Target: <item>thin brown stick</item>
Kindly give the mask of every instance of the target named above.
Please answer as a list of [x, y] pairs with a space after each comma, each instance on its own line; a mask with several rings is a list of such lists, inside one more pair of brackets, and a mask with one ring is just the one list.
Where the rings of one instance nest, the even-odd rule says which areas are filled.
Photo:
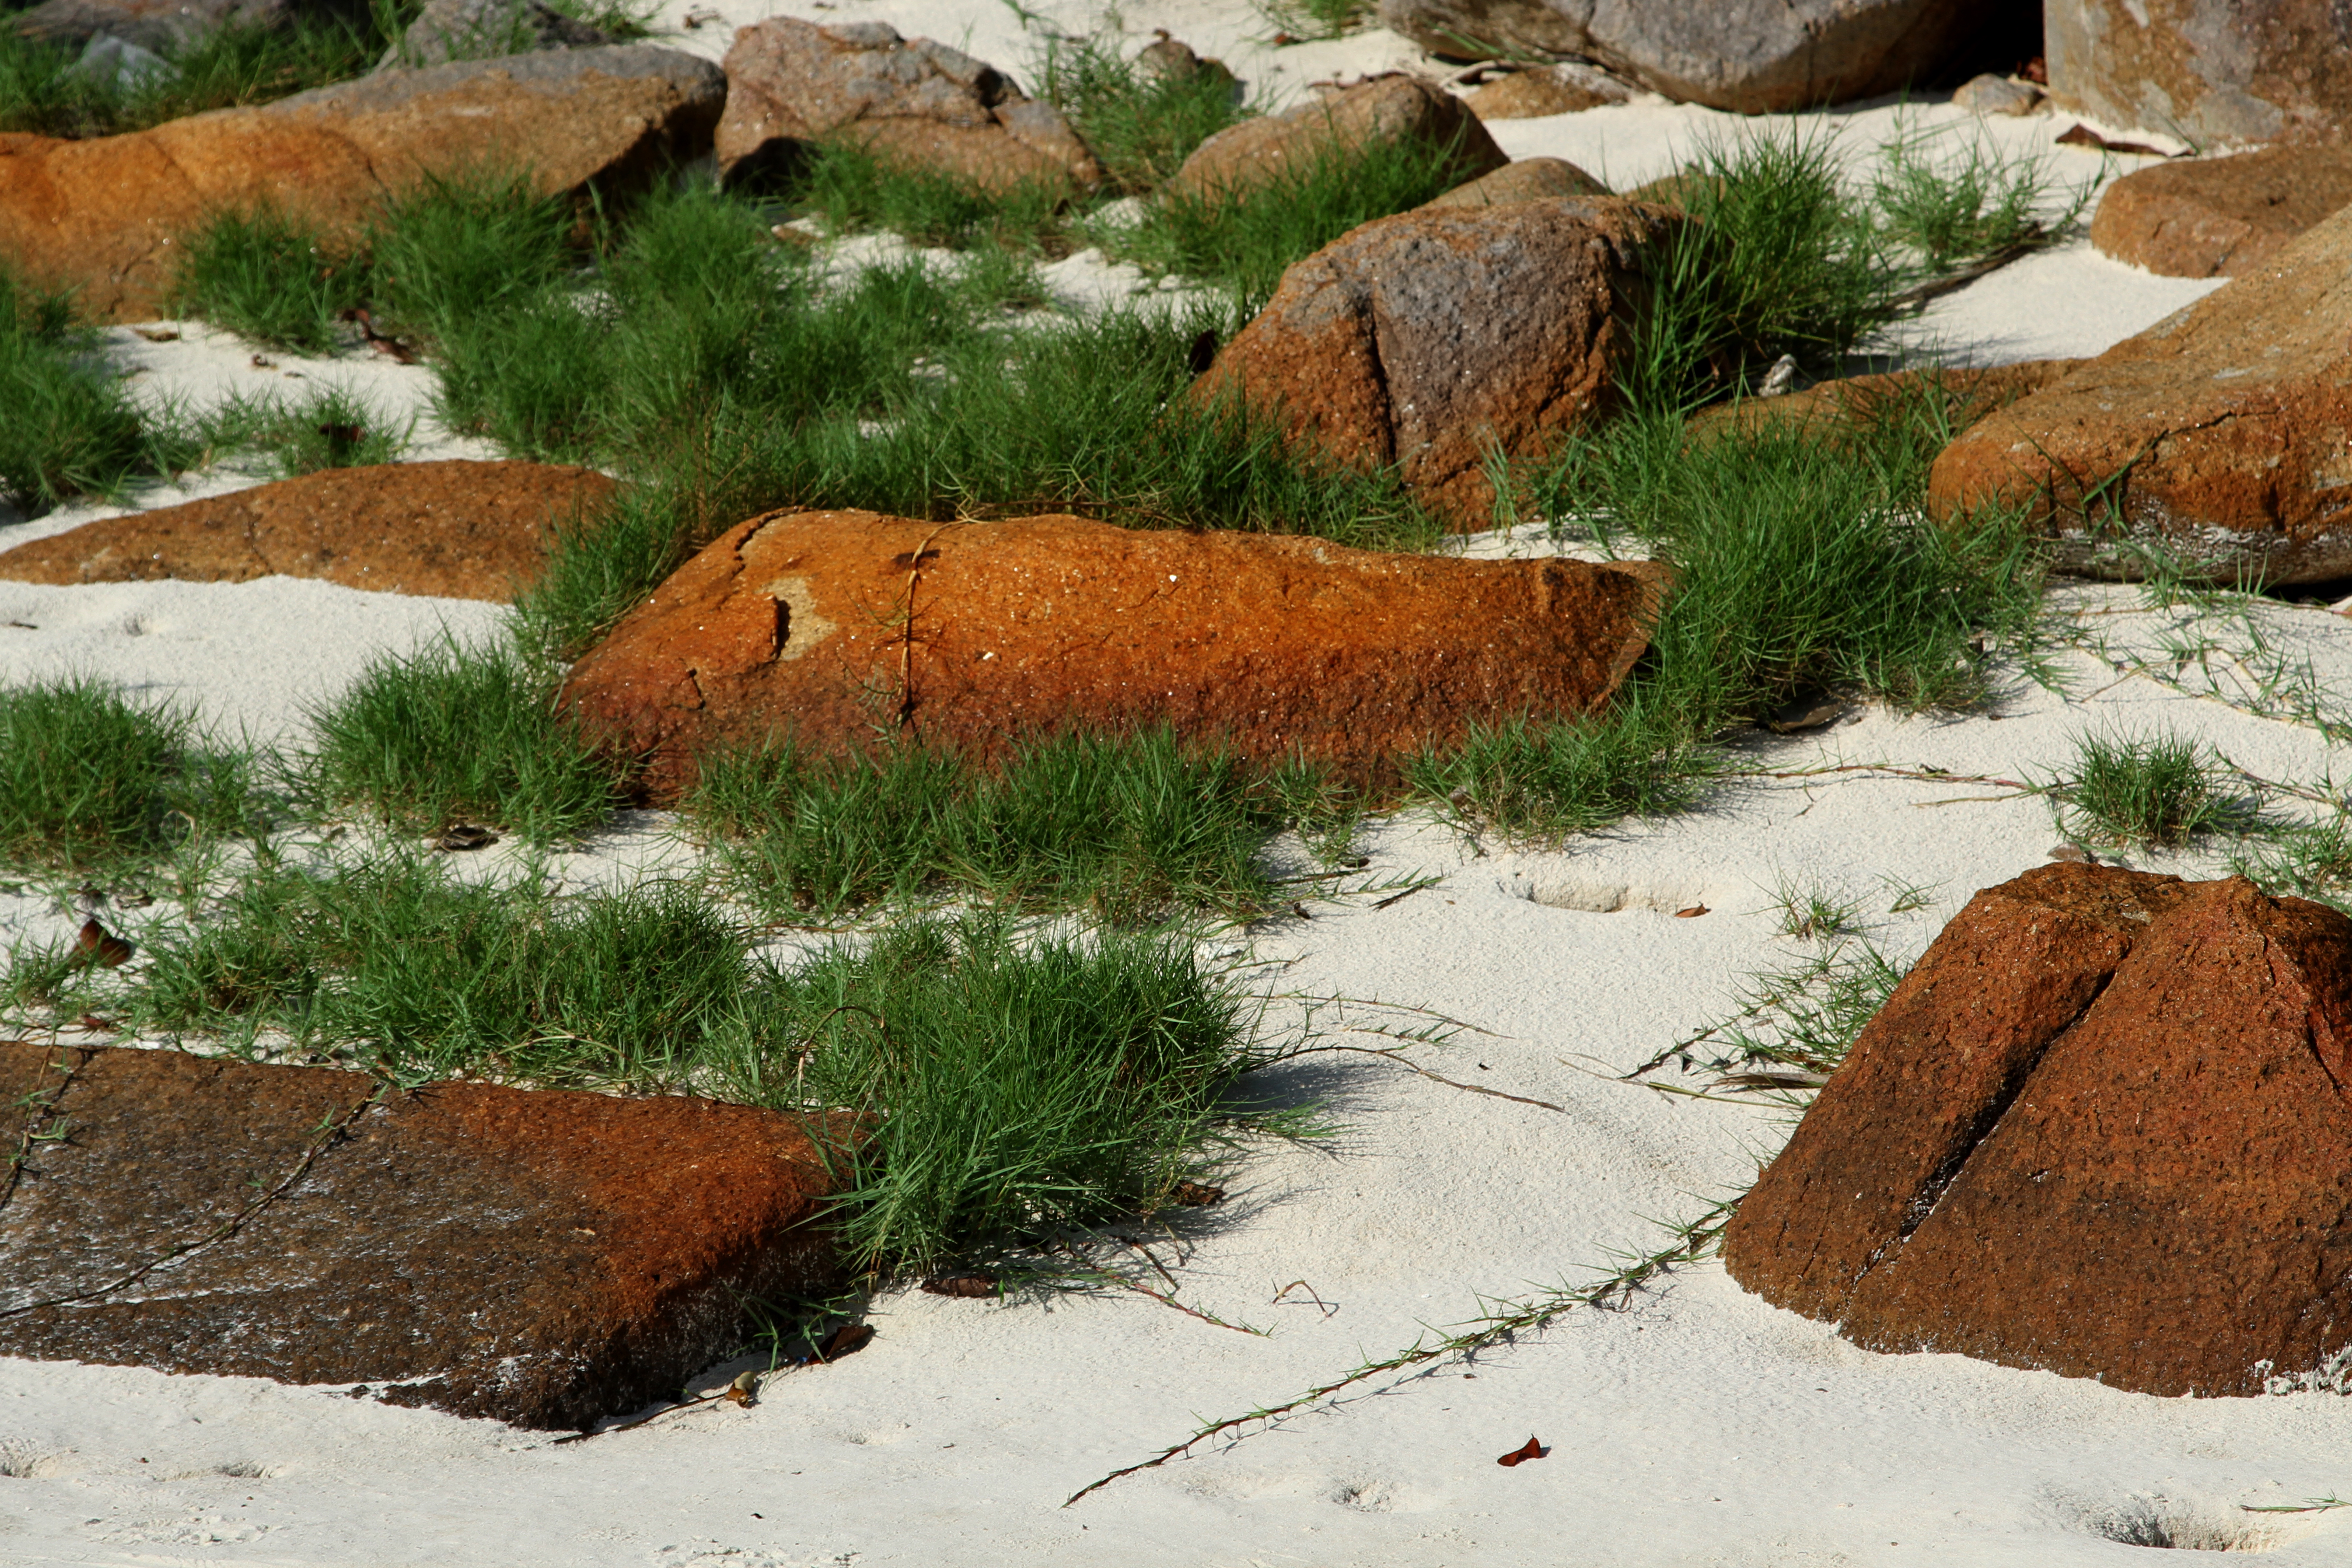
[[1326, 1319], [1336, 1313], [1337, 1308], [1323, 1301], [1308, 1282], [1301, 1279], [1281, 1288], [1270, 1304], [1280, 1304], [1293, 1289], [1304, 1289], [1308, 1297], [1322, 1312]]
[[1271, 1337], [1267, 1331], [1229, 1321], [1205, 1310], [1194, 1308], [1176, 1300], [1172, 1291], [1162, 1292], [1087, 1261], [1065, 1242], [1057, 1247], [1071, 1261], [1073, 1273], [1099, 1284], [1108, 1284], [1139, 1294], [1197, 1320], [1216, 1327], [1257, 1337]]

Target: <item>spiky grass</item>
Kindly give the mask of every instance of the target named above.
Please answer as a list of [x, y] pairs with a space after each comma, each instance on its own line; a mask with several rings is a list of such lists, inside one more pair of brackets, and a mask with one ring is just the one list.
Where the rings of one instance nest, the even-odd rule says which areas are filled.
[[399, 422], [363, 395], [347, 387], [327, 385], [293, 399], [273, 395], [256, 396], [236, 393], [197, 421], [206, 444], [215, 453], [252, 452], [265, 456], [280, 477], [292, 478], [332, 468], [376, 465], [394, 461], [406, 446], [415, 421]]
[[1206, 66], [1185, 77], [1153, 73], [1122, 54], [1114, 39], [1085, 35], [1051, 40], [1039, 66], [1039, 94], [1059, 109], [1097, 157], [1114, 189], [1134, 195], [1151, 191], [1167, 183], [1201, 142], [1251, 113], [1231, 72]]
[[321, 811], [352, 811], [400, 830], [428, 835], [465, 824], [502, 827], [540, 844], [575, 835], [603, 820], [617, 799], [614, 778], [570, 719], [554, 709], [551, 679], [503, 641], [468, 647], [448, 637], [408, 654], [373, 659], [345, 694], [310, 712], [314, 748], [295, 769], [302, 792]]
[[1038, 180], [992, 188], [958, 175], [893, 160], [851, 141], [835, 138], [819, 143], [790, 187], [793, 205], [836, 234], [875, 230], [895, 233], [917, 244], [961, 249], [986, 244], [1037, 249], [1057, 232], [1057, 215], [1075, 193], [1066, 180]]
[[86, 678], [0, 690], [0, 857], [12, 866], [68, 871], [121, 870], [160, 858], [198, 835], [236, 830], [247, 824], [251, 808], [248, 761], [239, 752], [200, 745], [187, 713], [165, 705], [134, 702], [107, 683]]
[[4, 258], [0, 258], [0, 500], [36, 515], [79, 494], [111, 494], [132, 478], [178, 468], [194, 455], [189, 441], [171, 419], [145, 416], [97, 356], [96, 334], [75, 325], [69, 295], [34, 288]]
[[2192, 838], [2221, 828], [2242, 826], [2248, 813], [2227, 791], [2227, 768], [2216, 753], [2167, 731], [2140, 735], [2087, 734], [2078, 739], [2074, 761], [2053, 779], [2051, 786], [2061, 828], [2072, 835], [2115, 846], [2176, 847]]

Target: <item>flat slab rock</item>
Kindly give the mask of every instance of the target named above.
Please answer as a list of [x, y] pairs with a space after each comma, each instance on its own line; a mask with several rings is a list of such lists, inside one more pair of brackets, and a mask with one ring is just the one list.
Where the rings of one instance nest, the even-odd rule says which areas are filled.
[[242, 582], [274, 574], [326, 579], [356, 589], [507, 602], [542, 565], [550, 529], [604, 503], [617, 487], [594, 470], [527, 463], [449, 460], [333, 469], [176, 506], [98, 521], [0, 553], [0, 579], [63, 584], [152, 580]]
[[1938, 367], [1839, 378], [1773, 397], [1754, 397], [1699, 408], [1686, 421], [1692, 434], [1789, 429], [1834, 437], [1865, 430], [1893, 418], [1903, 418], [1927, 404], [1941, 401], [1951, 427], [1963, 430], [2000, 408], [2058, 383], [2085, 363], [2078, 358], [2023, 362], [1995, 367]]
[[1948, 927], [1861, 1035], [1787, 1145], [1743, 1201], [1724, 1241], [1724, 1261], [1736, 1280], [1778, 1305], [1839, 1323], [1847, 1338], [1872, 1350], [1951, 1352], [2158, 1394], [2251, 1394], [2304, 1386], [2344, 1387], [2352, 1332], [2352, 921], [2321, 904], [2263, 896], [2242, 878], [2211, 882], [2062, 862], [1979, 893]]
[[1164, 722], [1184, 736], [1229, 742], [1243, 756], [1275, 761], [1297, 749], [1361, 780], [1387, 778], [1396, 754], [1517, 711], [1579, 714], [1605, 700], [1645, 647], [1663, 568], [1563, 561], [1482, 562], [1360, 551], [1307, 538], [1128, 529], [1063, 515], [948, 525], [856, 511], [776, 512], [743, 522], [694, 557], [573, 668], [563, 698], [611, 747], [646, 760], [645, 787], [655, 800], [672, 799], [692, 778], [695, 754], [722, 739], [787, 729], [826, 751], [856, 750], [895, 725], [932, 742], [994, 756], [1014, 737], [1075, 727], [1113, 730]]
[[2240, 276], [2258, 268], [2291, 241], [2352, 202], [2352, 152], [2338, 146], [2282, 145], [2231, 157], [2170, 161], [2125, 175], [2104, 192], [2089, 230], [2094, 246], [2107, 256], [2165, 276], [2197, 278]]
[[679, 1098], [637, 1100], [457, 1082], [383, 1092], [368, 1076], [332, 1069], [258, 1065], [163, 1051], [51, 1047], [0, 1043], [0, 1147], [22, 1148], [26, 1131], [71, 1134], [36, 1140], [14, 1184], [0, 1173], [0, 1354], [318, 1384], [365, 1384], [378, 1398], [538, 1428], [580, 1428], [669, 1393], [738, 1344], [743, 1296], [780, 1298], [829, 1285], [836, 1260], [816, 1216], [831, 1187], [818, 1152], [791, 1117], [754, 1109]]
[[2319, 582], [2352, 574], [2352, 208], [2324, 219], [2257, 268], [1967, 430], [1940, 454], [1929, 473], [1928, 512], [1947, 520], [1986, 505], [2020, 508], [2050, 540], [2058, 566], [2090, 575], [2132, 578], [2145, 571], [2145, 547], [2157, 546], [2192, 576], [2225, 581], [2258, 575], [2272, 584]]

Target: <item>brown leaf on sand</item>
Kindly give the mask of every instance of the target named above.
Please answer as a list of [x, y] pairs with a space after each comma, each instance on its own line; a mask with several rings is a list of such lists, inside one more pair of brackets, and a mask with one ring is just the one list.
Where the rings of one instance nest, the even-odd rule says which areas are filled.
[[1709, 907], [1700, 904], [1675, 910], [1675, 919], [1689, 919], [1702, 917], [1710, 912]]
[[760, 1374], [756, 1370], [747, 1370], [732, 1380], [728, 1387], [719, 1393], [719, 1397], [740, 1406], [748, 1407], [755, 1405]]
[[977, 1273], [957, 1273], [932, 1277], [924, 1280], [920, 1289], [927, 1293], [962, 1299], [980, 1299], [996, 1295], [999, 1284], [992, 1277]]
[[130, 944], [109, 931], [93, 917], [86, 921], [76, 939], [76, 950], [84, 956], [81, 962], [97, 963], [106, 967], [119, 967], [131, 956], [133, 950]]
[[133, 327], [132, 331], [141, 338], [152, 342], [166, 342], [179, 341], [181, 334], [177, 330], [141, 327]]
[[2107, 139], [2078, 122], [2054, 139], [2058, 144], [2083, 147], [2093, 150], [2133, 155], [2168, 157], [2175, 155], [2144, 143]]
[[873, 1339], [876, 1331], [869, 1325], [862, 1323], [847, 1323], [835, 1330], [816, 1349], [818, 1359], [826, 1362], [837, 1360], [862, 1348]]
[[1524, 1447], [1499, 1457], [1496, 1462], [1507, 1468], [1514, 1468], [1525, 1460], [1544, 1458], [1548, 1456], [1549, 1449], [1539, 1443], [1532, 1435]]
[[1180, 1181], [1171, 1188], [1169, 1195], [1171, 1203], [1177, 1206], [1192, 1207], [1209, 1206], [1222, 1202], [1225, 1195], [1223, 1188], [1190, 1181]]

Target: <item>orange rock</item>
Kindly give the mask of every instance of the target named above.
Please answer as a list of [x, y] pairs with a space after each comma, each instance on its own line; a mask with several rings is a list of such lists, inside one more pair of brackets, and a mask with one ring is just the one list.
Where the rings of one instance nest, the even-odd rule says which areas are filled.
[[355, 588], [426, 595], [506, 601], [541, 568], [549, 526], [604, 502], [616, 486], [593, 470], [525, 463], [453, 460], [335, 469], [193, 502], [92, 522], [0, 553], [0, 578], [55, 584], [158, 579], [236, 583], [273, 574], [320, 578]]
[[1847, 1337], [1873, 1350], [1953, 1352], [2158, 1394], [2243, 1394], [2302, 1384], [2340, 1384], [2352, 1333], [2352, 920], [2316, 903], [2264, 897], [2242, 879], [2198, 883], [2108, 868], [2053, 864], [1979, 895], [1945, 931], [1863, 1035], [1727, 1231], [1724, 1258], [1734, 1277], [1771, 1301], [1842, 1323]]
[[1446, 206], [1484, 206], [1549, 198], [1610, 195], [1607, 186], [1574, 163], [1548, 156], [1516, 160], [1486, 175], [1455, 187], [1422, 205], [1423, 209]]
[[374, 75], [264, 105], [192, 116], [136, 133], [82, 141], [0, 133], [0, 252], [39, 281], [76, 288], [81, 310], [94, 319], [144, 320], [160, 312], [172, 285], [174, 241], [217, 209], [270, 203], [346, 235], [373, 216], [383, 198], [427, 174], [472, 169], [488, 156], [531, 174], [541, 192], [628, 191], [671, 165], [709, 152], [726, 88], [718, 68], [677, 51], [643, 46], [550, 51]]
[[1549, 67], [1515, 70], [1465, 95], [1465, 101], [1482, 121], [1544, 117], [1631, 101], [1635, 90], [1594, 67], [1570, 62]]
[[1366, 552], [1297, 537], [1125, 529], [1063, 515], [946, 525], [855, 511], [773, 513], [740, 524], [693, 558], [573, 669], [563, 698], [613, 749], [646, 759], [646, 789], [670, 800], [692, 777], [695, 753], [720, 739], [793, 728], [804, 742], [838, 752], [897, 731], [987, 757], [1024, 733], [1167, 723], [1186, 736], [1230, 742], [1243, 755], [1272, 762], [1298, 750], [1360, 780], [1389, 778], [1396, 754], [1454, 739], [1473, 719], [1588, 712], [1606, 700], [1644, 647], [1662, 569], [1567, 561], [1484, 562]]
[[1954, 367], [1907, 371], [1843, 378], [1770, 398], [1749, 397], [1737, 403], [1713, 405], [1694, 412], [1687, 424], [1693, 434], [1735, 428], [1747, 432], [1793, 426], [1826, 436], [1866, 429], [1890, 416], [1899, 416], [1926, 398], [1941, 398], [1951, 428], [1965, 429], [1995, 410], [2058, 383], [2086, 362], [2060, 358], [1979, 369]]
[[1374, 142], [1411, 142], [1434, 148], [1451, 148], [1452, 184], [1466, 183], [1510, 162], [1463, 100], [1411, 76], [1377, 77], [1280, 113], [1244, 120], [1208, 138], [1191, 154], [1166, 188], [1169, 195], [1192, 199], [1223, 199], [1299, 175], [1327, 159], [1349, 156]]
[[2241, 156], [2168, 162], [2125, 175], [2104, 192], [2089, 231], [2095, 247], [2110, 257], [2168, 276], [2196, 278], [2243, 275], [2263, 265], [2289, 242], [2352, 202], [2352, 153], [2338, 146], [2267, 147]]
[[1199, 398], [1228, 394], [1278, 408], [1292, 431], [1338, 463], [1370, 469], [1394, 463], [1415, 497], [1458, 528], [1489, 527], [1494, 496], [1485, 469], [1494, 448], [1519, 459], [1536, 458], [1612, 406], [1617, 364], [1630, 340], [1629, 321], [1648, 296], [1648, 252], [1684, 216], [1670, 209], [1604, 196], [1423, 208], [1362, 226], [1288, 269], [1268, 306], [1236, 336], [1193, 389]]

